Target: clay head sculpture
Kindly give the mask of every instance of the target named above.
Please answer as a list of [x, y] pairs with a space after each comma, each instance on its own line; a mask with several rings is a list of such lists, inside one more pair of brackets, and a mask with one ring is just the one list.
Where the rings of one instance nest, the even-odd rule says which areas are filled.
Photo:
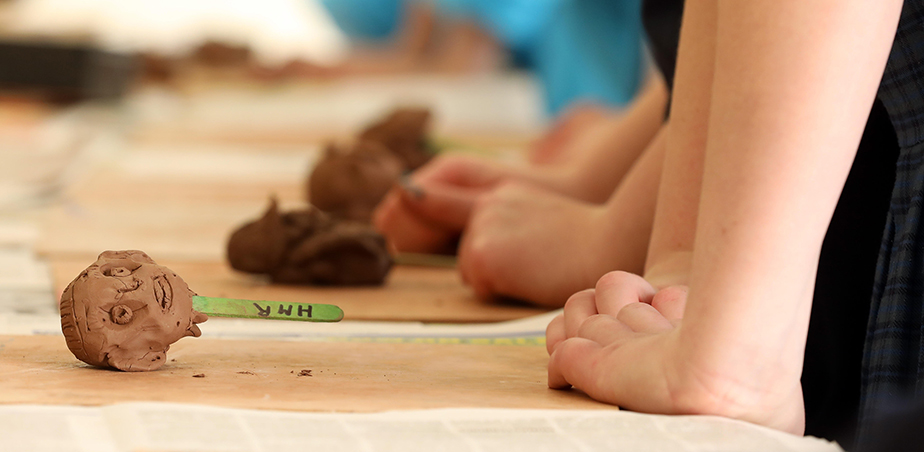
[[194, 294], [183, 280], [168, 268], [158, 265], [146, 253], [136, 250], [103, 252], [94, 263], [81, 273], [64, 290], [59, 304], [62, 328], [68, 348], [81, 361], [98, 367], [110, 367], [125, 371], [146, 371], [158, 369], [166, 360], [166, 353], [172, 343], [186, 336], [200, 337], [201, 332], [197, 325], [208, 320], [206, 315], [192, 309], [192, 299]]

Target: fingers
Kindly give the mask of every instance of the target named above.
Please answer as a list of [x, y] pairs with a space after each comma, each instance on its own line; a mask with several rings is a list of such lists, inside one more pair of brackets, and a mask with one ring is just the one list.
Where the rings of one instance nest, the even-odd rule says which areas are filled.
[[620, 322], [632, 331], [640, 333], [657, 333], [667, 331], [673, 328], [671, 322], [662, 315], [659, 311], [649, 304], [643, 303], [635, 303], [624, 307], [617, 315], [615, 319]]
[[413, 176], [413, 182], [427, 186], [433, 183], [463, 187], [476, 188], [489, 188], [497, 183], [508, 173], [504, 168], [480, 158], [461, 155], [448, 155], [438, 157], [416, 171]]
[[431, 184], [423, 186], [408, 182], [402, 185], [397, 191], [402, 204], [413, 214], [428, 222], [445, 229], [457, 232], [461, 231], [465, 228], [477, 198], [485, 190], [479, 189], [438, 184]]
[[551, 355], [548, 368], [548, 384], [550, 388], [561, 389], [574, 386], [588, 392], [594, 379], [592, 373], [595, 359], [602, 349], [601, 345], [591, 340], [582, 338], [571, 338], [561, 343]]
[[507, 174], [506, 170], [489, 164], [479, 159], [465, 156], [440, 156], [416, 171], [408, 182], [390, 191], [380, 203], [374, 214], [373, 222], [399, 252], [445, 252], [464, 228], [474, 205], [474, 201], [480, 193], [488, 190]]
[[580, 326], [575, 337], [585, 338], [594, 341], [602, 346], [606, 346], [616, 342], [624, 341], [636, 336], [635, 331], [620, 320], [608, 315], [595, 315], [586, 319]]
[[606, 274], [599, 279], [596, 285], [596, 305], [598, 313], [616, 316], [624, 307], [634, 303], [650, 303], [656, 292], [654, 288], [640, 276], [621, 271], [614, 271]]
[[590, 317], [598, 314], [596, 304], [595, 289], [587, 289], [573, 295], [566, 301], [563, 313], [563, 317], [565, 333], [567, 338], [574, 337], [578, 334], [578, 330], [586, 319]]
[[495, 293], [492, 284], [492, 278], [497, 276], [491, 253], [482, 252], [488, 248], [487, 244], [491, 242], [490, 232], [473, 231], [470, 229], [463, 234], [458, 248], [458, 269], [464, 283], [470, 286], [478, 298], [486, 299]]
[[377, 208], [373, 216], [373, 223], [377, 229], [384, 234], [393, 248], [400, 252], [429, 253], [443, 252], [448, 249], [458, 236], [458, 232], [449, 231], [424, 221], [413, 214], [407, 208], [400, 200], [397, 193], [391, 191]]
[[688, 287], [684, 286], [670, 286], [659, 291], [652, 300], [651, 305], [665, 317], [668, 321], [677, 321], [682, 319], [687, 298]]
[[551, 355], [558, 345], [567, 338], [565, 333], [564, 322], [564, 314], [559, 314], [549, 324], [546, 329], [546, 340], [547, 352]]

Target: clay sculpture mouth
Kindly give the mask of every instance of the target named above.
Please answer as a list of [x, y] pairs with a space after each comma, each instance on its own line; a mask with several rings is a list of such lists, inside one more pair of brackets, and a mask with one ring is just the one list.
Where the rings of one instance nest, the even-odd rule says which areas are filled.
[[172, 288], [165, 275], [159, 275], [153, 278], [153, 288], [156, 301], [165, 312], [172, 308], [173, 296]]

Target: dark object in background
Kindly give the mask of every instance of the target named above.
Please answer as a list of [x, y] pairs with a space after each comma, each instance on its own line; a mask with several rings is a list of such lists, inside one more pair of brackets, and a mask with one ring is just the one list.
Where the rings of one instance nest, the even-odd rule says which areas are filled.
[[806, 434], [836, 441], [847, 450], [852, 450], [857, 425], [860, 394], [863, 349], [867, 331], [876, 265], [895, 179], [895, 170], [899, 152], [898, 140], [882, 101], [876, 100], [872, 108], [856, 155], [825, 236], [819, 259], [805, 353], [802, 382], [806, 416]]
[[433, 157], [434, 153], [427, 139], [428, 129], [431, 116], [429, 109], [423, 108], [400, 108], [392, 111], [389, 115], [367, 127], [359, 136], [360, 141], [374, 141], [383, 145], [399, 158], [408, 171], [413, 171], [427, 162]]
[[385, 239], [370, 226], [362, 223], [335, 220], [314, 207], [284, 213], [280, 213], [274, 198], [262, 218], [245, 224], [233, 232], [228, 242], [227, 257], [232, 268], [249, 273], [268, 274], [273, 282], [299, 284], [342, 285], [377, 285], [383, 283], [393, 263], [386, 247]]
[[387, 193], [399, 180], [404, 170], [402, 162], [386, 148], [377, 142], [371, 141], [360, 141], [349, 147], [329, 145], [320, 161], [316, 164], [308, 180], [307, 192], [309, 203], [337, 218], [369, 223], [374, 209]]
[[871, 428], [871, 434], [865, 439], [869, 440], [857, 450], [861, 452], [899, 452], [924, 450], [924, 402], [924, 398], [918, 398], [916, 403], [907, 401], [902, 402], [896, 401], [892, 410], [887, 413], [881, 413], [879, 418]]
[[67, 103], [95, 99], [116, 99], [125, 93], [136, 72], [138, 60], [132, 55], [107, 52], [84, 45], [18, 41], [0, 41], [0, 90], [38, 95], [57, 103]]

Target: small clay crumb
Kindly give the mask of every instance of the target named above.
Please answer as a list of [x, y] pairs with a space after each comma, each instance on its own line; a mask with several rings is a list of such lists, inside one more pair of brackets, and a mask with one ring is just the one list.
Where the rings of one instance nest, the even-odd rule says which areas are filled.
[[255, 375], [255, 373], [251, 371], [246, 371], [246, 370], [244, 371], [240, 371], [236, 373], [240, 374], [251, 375]]
[[201, 374], [195, 374], [191, 377], [196, 378], [204, 378], [206, 375], [203, 373], [199, 373]]
[[297, 376], [312, 376], [311, 372], [313, 372], [309, 369], [304, 369], [300, 371]]
[[176, 359], [170, 359], [170, 362], [176, 362]]

